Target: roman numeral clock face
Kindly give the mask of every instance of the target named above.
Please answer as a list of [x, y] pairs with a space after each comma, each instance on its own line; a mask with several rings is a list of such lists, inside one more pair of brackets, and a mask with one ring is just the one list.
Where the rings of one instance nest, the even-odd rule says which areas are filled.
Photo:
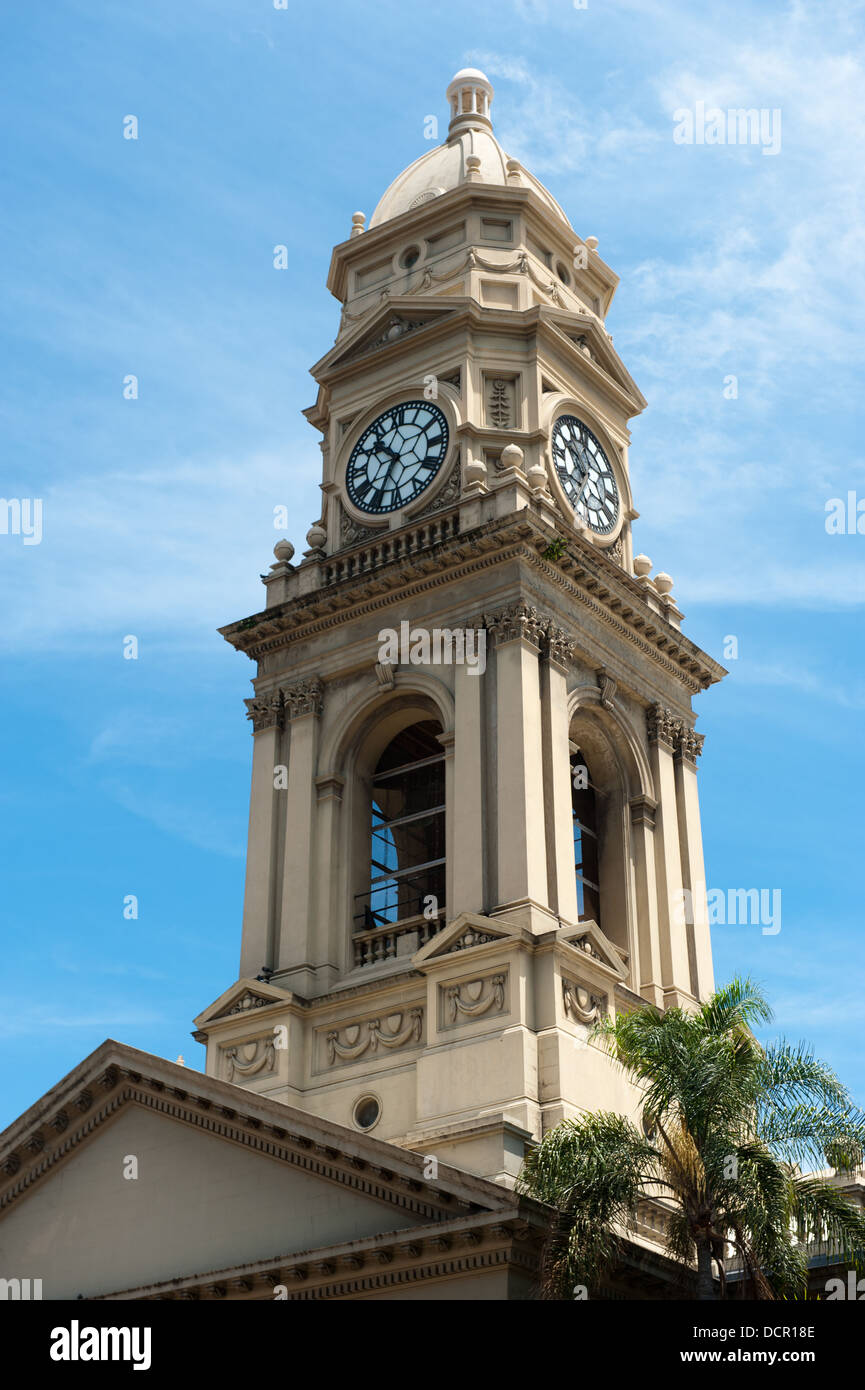
[[346, 490], [351, 501], [363, 512], [380, 514], [392, 512], [406, 506], [428, 487], [441, 468], [448, 446], [448, 428], [445, 416], [438, 407], [427, 401], [407, 401], [382, 413], [365, 431], [353, 448], [346, 470]]
[[560, 481], [575, 511], [592, 531], [600, 535], [609, 535], [615, 528], [619, 513], [619, 493], [612, 467], [600, 443], [588, 427], [574, 416], [564, 415], [556, 421], [552, 434], [552, 451], [553, 463]]

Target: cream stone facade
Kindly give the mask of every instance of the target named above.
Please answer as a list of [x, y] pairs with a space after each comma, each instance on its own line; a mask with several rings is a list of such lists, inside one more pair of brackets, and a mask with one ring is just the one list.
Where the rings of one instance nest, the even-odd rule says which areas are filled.
[[[590, 1034], [595, 1021], [643, 1002], [691, 1007], [713, 989], [698, 798], [694, 696], [725, 673], [685, 636], [670, 579], [633, 551], [628, 422], [646, 405], [604, 327], [617, 282], [592, 236], [580, 237], [550, 194], [497, 144], [491, 125], [492, 86], [472, 69], [451, 82], [449, 138], [404, 171], [334, 252], [327, 284], [343, 309], [336, 343], [313, 369], [319, 392], [306, 417], [321, 434], [323, 502], [298, 565], [288, 541], [277, 544], [262, 610], [222, 629], [226, 640], [257, 664], [251, 700], [252, 781], [240, 975], [194, 1022], [207, 1054], [204, 1074], [107, 1041], [0, 1136], [0, 1278], [42, 1279], [46, 1298], [527, 1298], [535, 1286], [546, 1211], [512, 1191], [528, 1145], [566, 1117], [598, 1107], [634, 1114], [637, 1096]], [[664, 1210], [648, 1202], [614, 1294], [681, 1289], [688, 1275], [657, 1248]], [[387, 645], [406, 623], [408, 648]]]
[[[336, 344], [312, 369], [320, 390], [306, 417], [322, 433], [323, 505], [299, 565], [288, 543], [277, 545], [263, 610], [222, 630], [227, 640], [258, 664], [250, 708], [254, 753], [240, 980], [195, 1021], [209, 1073], [347, 1126], [373, 1115], [376, 1136], [505, 1183], [515, 1180], [527, 1143], [582, 1108], [634, 1109], [629, 1086], [587, 1035], [594, 1020], [640, 1001], [690, 1005], [713, 989], [696, 772], [702, 737], [694, 731], [692, 697], [725, 673], [684, 636], [670, 578], [633, 553], [628, 421], [646, 405], [604, 326], [618, 279], [544, 188], [497, 144], [490, 122], [491, 84], [469, 69], [448, 88], [452, 117], [448, 140], [402, 173], [379, 202], [368, 229], [356, 213], [350, 237], [335, 248], [327, 284], [343, 308]], [[444, 899], [434, 917], [393, 907], [357, 921], [370, 886], [371, 799], [376, 767], [397, 734], [420, 724], [434, 729], [444, 756]], [[396, 490], [384, 514], [352, 498], [350, 480], [358, 450], [381, 471], [399, 436], [388, 433], [400, 404], [432, 401], [447, 421], [447, 452], [431, 482], [404, 503]], [[581, 517], [554, 463], [551, 440], [561, 417], [582, 421], [610, 463], [619, 504], [606, 530]], [[575, 877], [571, 754], [578, 752], [591, 770], [598, 815], [600, 922], [580, 911]], [[486, 647], [483, 672], [457, 660], [381, 661], [382, 633], [403, 623], [414, 633], [440, 631]]]

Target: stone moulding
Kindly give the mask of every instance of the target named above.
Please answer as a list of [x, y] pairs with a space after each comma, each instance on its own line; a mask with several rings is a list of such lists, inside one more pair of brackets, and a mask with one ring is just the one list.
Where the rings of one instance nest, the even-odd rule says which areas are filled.
[[[612, 561], [603, 560], [600, 554], [569, 554], [556, 564], [544, 560], [538, 550], [549, 545], [549, 534], [532, 517], [522, 514], [504, 523], [492, 522], [436, 544], [418, 557], [424, 567], [402, 559], [387, 563], [356, 578], [344, 580], [262, 614], [251, 631], [238, 623], [219, 630], [228, 642], [254, 660], [393, 605], [397, 593], [403, 602], [514, 559], [522, 559], [655, 663], [661, 670], [681, 681], [692, 695], [722, 677], [724, 669], [648, 607], [644, 595]], [[575, 550], [582, 544], [576, 539], [572, 544]]]

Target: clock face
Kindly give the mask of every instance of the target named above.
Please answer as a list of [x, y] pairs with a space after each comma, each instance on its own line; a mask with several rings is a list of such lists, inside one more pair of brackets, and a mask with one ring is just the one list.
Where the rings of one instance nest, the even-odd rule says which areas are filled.
[[441, 467], [448, 446], [448, 426], [443, 412], [434, 404], [422, 400], [403, 402], [382, 413], [366, 430], [354, 446], [347, 465], [346, 486], [349, 497], [356, 507], [367, 513], [389, 513], [407, 505], [428, 487]]
[[572, 415], [563, 415], [556, 421], [552, 434], [552, 456], [557, 475], [574, 509], [586, 524], [597, 534], [606, 535], [614, 530], [619, 514], [619, 494], [613, 470], [601, 444], [585, 424]]

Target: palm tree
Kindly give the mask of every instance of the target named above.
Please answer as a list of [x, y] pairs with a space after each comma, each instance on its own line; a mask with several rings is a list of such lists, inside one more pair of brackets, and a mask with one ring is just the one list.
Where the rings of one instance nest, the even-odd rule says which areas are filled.
[[800, 1173], [799, 1166], [824, 1167], [828, 1151], [834, 1167], [852, 1167], [862, 1162], [865, 1119], [838, 1078], [803, 1045], [759, 1045], [750, 1029], [773, 1018], [768, 1002], [754, 982], [738, 979], [718, 991], [695, 1012], [644, 1006], [601, 1023], [595, 1031], [641, 1091], [641, 1129], [620, 1114], [593, 1112], [559, 1125], [528, 1155], [518, 1189], [557, 1208], [547, 1244], [543, 1290], [547, 1297], [571, 1297], [574, 1283], [592, 1288], [616, 1260], [623, 1235], [635, 1228], [638, 1204], [649, 1196], [662, 1199], [670, 1216], [665, 1242], [670, 1256], [697, 1269], [697, 1297], [715, 1298], [713, 1263], [717, 1270], [721, 1298], [727, 1293], [725, 1251], [732, 1245], [757, 1298], [801, 1298], [807, 1281], [806, 1241], [826, 1240], [858, 1269], [865, 1260], [865, 1219], [830, 1182]]

